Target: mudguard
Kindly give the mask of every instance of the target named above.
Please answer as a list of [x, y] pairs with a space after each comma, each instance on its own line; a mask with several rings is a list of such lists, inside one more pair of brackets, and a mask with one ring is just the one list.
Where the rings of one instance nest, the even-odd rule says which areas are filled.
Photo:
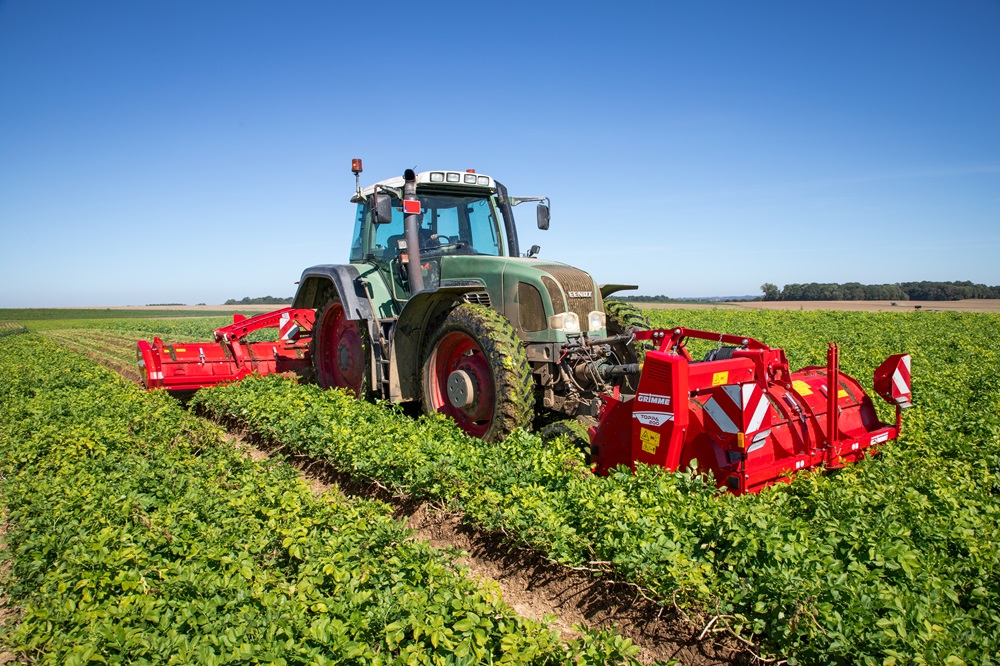
[[305, 269], [301, 275], [300, 284], [293, 302], [296, 309], [308, 308], [315, 309], [324, 306], [324, 286], [332, 283], [349, 318], [353, 320], [375, 320], [370, 300], [365, 290], [365, 284], [360, 278], [360, 273], [354, 265], [318, 265]]

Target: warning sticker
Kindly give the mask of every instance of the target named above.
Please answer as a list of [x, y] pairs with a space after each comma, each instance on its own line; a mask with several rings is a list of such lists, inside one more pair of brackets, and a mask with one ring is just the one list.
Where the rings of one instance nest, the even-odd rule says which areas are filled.
[[838, 392], [838, 398], [842, 398], [849, 397], [849, 396], [848, 392], [843, 389], [839, 389]]
[[642, 450], [651, 454], [655, 454], [657, 448], [660, 442], [660, 434], [656, 432], [643, 427], [640, 432], [640, 439], [642, 442]]
[[794, 390], [803, 396], [810, 395], [813, 393], [809, 385], [805, 382], [801, 380], [794, 380], [792, 383]]
[[713, 373], [712, 382], [712, 387], [716, 386], [725, 385], [729, 383], [728, 379], [729, 371], [725, 371], [721, 372]]

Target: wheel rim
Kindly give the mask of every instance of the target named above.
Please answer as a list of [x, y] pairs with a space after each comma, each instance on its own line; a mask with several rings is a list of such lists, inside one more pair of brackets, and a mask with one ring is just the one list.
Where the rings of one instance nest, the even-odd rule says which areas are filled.
[[361, 395], [365, 373], [363, 340], [357, 322], [348, 319], [342, 304], [336, 303], [327, 308], [319, 327], [320, 338], [317, 353], [318, 379], [323, 386], [349, 389], [356, 397]]
[[[431, 357], [432, 371], [430, 394], [434, 409], [452, 418], [467, 434], [482, 438], [488, 431], [494, 417], [495, 388], [488, 360], [480, 347], [473, 338], [462, 332], [452, 331], [439, 340]], [[464, 373], [471, 384], [473, 394], [465, 407], [457, 407], [448, 396], [448, 380], [456, 372]]]

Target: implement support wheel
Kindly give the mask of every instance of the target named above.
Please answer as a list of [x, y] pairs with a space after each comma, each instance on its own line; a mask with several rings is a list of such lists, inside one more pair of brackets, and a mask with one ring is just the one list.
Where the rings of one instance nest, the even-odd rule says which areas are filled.
[[588, 418], [586, 422], [574, 419], [565, 419], [550, 423], [542, 428], [539, 434], [543, 442], [548, 442], [560, 437], [565, 437], [583, 453], [586, 462], [589, 466], [592, 461], [592, 450], [588, 428], [597, 425], [597, 420]]
[[462, 430], [485, 441], [499, 441], [518, 428], [527, 426], [532, 422], [534, 401], [534, 383], [527, 357], [515, 332], [506, 319], [484, 305], [463, 304], [450, 311], [432, 335], [425, 349], [422, 376], [423, 404], [426, 413], [440, 412], [455, 420]]
[[365, 323], [349, 319], [343, 305], [337, 300], [332, 300], [318, 311], [314, 329], [312, 354], [317, 384], [325, 388], [344, 388], [358, 397], [365, 397], [369, 389], [368, 376], [369, 372], [368, 363], [369, 348], [364, 330], [359, 324]]

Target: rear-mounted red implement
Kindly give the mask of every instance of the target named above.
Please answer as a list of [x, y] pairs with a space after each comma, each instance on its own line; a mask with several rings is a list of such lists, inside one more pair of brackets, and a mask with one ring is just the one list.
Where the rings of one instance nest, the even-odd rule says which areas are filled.
[[[315, 310], [285, 308], [249, 318], [236, 314], [234, 324], [214, 330], [215, 342], [180, 343], [168, 344], [156, 336], [151, 344], [144, 340], [137, 342], [137, 358], [146, 389], [163, 388], [173, 392], [183, 392], [241, 379], [251, 374], [298, 373], [310, 367], [309, 344], [314, 324]], [[253, 331], [277, 327], [279, 340], [272, 342], [247, 342], [247, 338]]]
[[[856, 380], [840, 372], [838, 347], [830, 343], [826, 366], [807, 367], [792, 373], [783, 351], [750, 338], [682, 328], [635, 333], [638, 341], [651, 341], [656, 348], [646, 353], [636, 395], [605, 395], [597, 427], [591, 428], [591, 443], [597, 471], [602, 474], [619, 465], [650, 464], [678, 471], [694, 466], [702, 473], [712, 472], [718, 485], [736, 493], [756, 492], [773, 483], [788, 480], [795, 471], [823, 466], [835, 469], [861, 459], [878, 445], [898, 437], [902, 409], [911, 405], [910, 356], [896, 354], [885, 361], [875, 372], [875, 391], [897, 409], [895, 425], [880, 422], [870, 398]], [[717, 341], [720, 345], [701, 361], [693, 361], [684, 344], [688, 338]]]

